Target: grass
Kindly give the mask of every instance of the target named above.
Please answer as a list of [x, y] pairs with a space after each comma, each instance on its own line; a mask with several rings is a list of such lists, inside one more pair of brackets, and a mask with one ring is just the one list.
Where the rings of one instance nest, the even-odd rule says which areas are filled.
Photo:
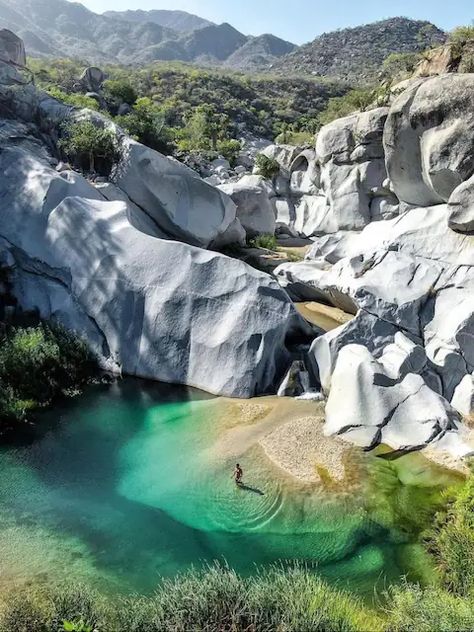
[[461, 487], [451, 492], [448, 498], [448, 507], [445, 512], [438, 514], [434, 529], [428, 534], [427, 543], [429, 550], [435, 559], [444, 585], [452, 594], [466, 597], [474, 594], [474, 476], [471, 475]]
[[216, 565], [201, 571], [192, 570], [171, 580], [164, 580], [151, 598], [134, 596], [107, 601], [97, 593], [83, 586], [70, 586], [57, 591], [32, 592], [30, 588], [5, 599], [0, 610], [0, 632], [51, 632], [66, 629], [96, 629], [102, 632], [186, 632], [195, 630], [205, 632], [223, 631], [334, 632], [353, 632], [380, 631], [384, 629], [384, 619], [365, 606], [358, 600], [330, 587], [303, 567], [283, 568], [273, 567], [249, 578], [243, 578], [227, 567]]

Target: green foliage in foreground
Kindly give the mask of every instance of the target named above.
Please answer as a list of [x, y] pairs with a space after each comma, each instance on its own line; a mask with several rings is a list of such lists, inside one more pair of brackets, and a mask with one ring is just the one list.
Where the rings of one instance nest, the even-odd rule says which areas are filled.
[[302, 568], [284, 570], [277, 568], [266, 570], [251, 578], [243, 578], [228, 568], [216, 566], [201, 572], [191, 571], [172, 580], [164, 580], [153, 596], [120, 598], [107, 601], [96, 593], [81, 586], [65, 587], [53, 592], [34, 592], [28, 591], [4, 598], [0, 611], [0, 632], [55, 632], [66, 629], [96, 629], [102, 632], [186, 632], [192, 630], [214, 632], [218, 630], [238, 631], [319, 632], [362, 632], [383, 630], [382, 618], [355, 599], [329, 587], [316, 576]]
[[416, 586], [402, 586], [389, 589], [387, 613], [389, 622], [388, 632], [471, 632], [474, 628], [474, 601], [453, 595], [441, 589], [433, 588], [422, 589]]
[[105, 128], [101, 128], [89, 121], [85, 120], [69, 124], [64, 129], [64, 135], [59, 142], [59, 146], [69, 160], [80, 168], [93, 172], [97, 169], [102, 174], [107, 175], [118, 158], [118, 151], [115, 138], [113, 132]]
[[279, 163], [274, 159], [263, 154], [257, 154], [255, 161], [256, 173], [260, 175], [269, 180], [270, 180], [279, 173], [280, 169]]
[[96, 369], [96, 363], [86, 344], [60, 327], [43, 324], [33, 328], [11, 328], [0, 342], [0, 419], [14, 421], [18, 421], [24, 419], [28, 411], [51, 402], [55, 397], [75, 391], [89, 381]]
[[444, 584], [449, 591], [457, 595], [464, 596], [474, 595], [474, 477], [472, 474], [462, 486], [451, 493], [447, 511], [438, 515], [436, 524], [428, 539], [428, 546], [436, 561]]

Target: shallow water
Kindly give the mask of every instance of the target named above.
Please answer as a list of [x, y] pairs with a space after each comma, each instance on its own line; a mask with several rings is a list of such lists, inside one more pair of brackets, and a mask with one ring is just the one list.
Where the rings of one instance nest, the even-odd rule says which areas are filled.
[[255, 572], [255, 566], [281, 560], [299, 559], [317, 565], [317, 571], [334, 583], [366, 596], [405, 576], [428, 582], [431, 574], [429, 562], [416, 542], [419, 531], [429, 524], [443, 487], [457, 480], [455, 476], [428, 463], [421, 455], [411, 455], [393, 462], [370, 456], [365, 457], [366, 483], [357, 494], [330, 491], [296, 481], [271, 464], [257, 444], [243, 453], [247, 489], [236, 488], [231, 478], [235, 457], [221, 456], [212, 448], [224, 431], [240, 421], [220, 414], [219, 402], [191, 389], [126, 380], [115, 385], [91, 387], [86, 394], [44, 415], [41, 434], [0, 449], [0, 582], [11, 584], [38, 581], [47, 583], [73, 579], [90, 582], [107, 591], [150, 593], [161, 576], [171, 576], [191, 566], [222, 558], [242, 573]]

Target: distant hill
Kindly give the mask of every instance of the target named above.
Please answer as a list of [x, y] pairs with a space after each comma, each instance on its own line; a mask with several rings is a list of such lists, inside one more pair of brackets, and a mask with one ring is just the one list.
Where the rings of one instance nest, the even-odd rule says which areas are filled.
[[67, 57], [81, 59], [93, 64], [110, 63], [143, 64], [158, 60], [176, 60], [209, 65], [225, 65], [237, 69], [261, 70], [292, 49], [293, 45], [274, 36], [249, 37], [241, 33], [229, 24], [214, 24], [197, 16], [181, 11], [142, 11], [108, 12], [102, 15], [94, 13], [79, 3], [65, 0], [0, 0], [0, 27], [10, 29], [24, 40], [29, 56]]
[[446, 34], [431, 23], [398, 17], [362, 26], [324, 34], [300, 48], [269, 33], [255, 37], [242, 34], [227, 22], [219, 25], [184, 11], [152, 10], [111, 11], [104, 14], [96, 14], [79, 3], [65, 0], [0, 0], [0, 27], [10, 29], [24, 39], [29, 56], [66, 57], [80, 59], [94, 64], [113, 63], [140, 65], [160, 60], [187, 62], [251, 72], [269, 71], [286, 76], [303, 75], [329, 76], [355, 84], [373, 80], [380, 71], [382, 62], [391, 53], [420, 51], [446, 41]]
[[356, 83], [372, 79], [380, 70], [383, 60], [392, 53], [417, 52], [446, 41], [446, 34], [430, 22], [413, 20], [402, 17], [397, 17], [362, 26], [340, 30], [324, 34], [274, 63], [271, 71], [284, 74], [290, 72], [334, 77]]
[[249, 38], [245, 44], [239, 48], [230, 56], [226, 60], [224, 66], [242, 70], [253, 71], [268, 67], [275, 63], [279, 58], [291, 52], [297, 48], [296, 45], [269, 34]]
[[152, 22], [164, 27], [169, 28], [179, 33], [187, 33], [214, 24], [210, 21], [184, 11], [174, 10], [151, 10], [147, 11], [141, 10], [128, 10], [126, 11], [108, 11], [104, 13], [105, 16], [124, 20], [131, 22]]

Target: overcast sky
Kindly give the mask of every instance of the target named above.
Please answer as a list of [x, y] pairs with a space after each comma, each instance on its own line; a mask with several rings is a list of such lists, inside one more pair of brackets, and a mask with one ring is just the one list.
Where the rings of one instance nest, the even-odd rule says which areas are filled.
[[316, 35], [339, 28], [358, 25], [397, 15], [401, 15], [417, 19], [426, 19], [447, 30], [462, 24], [471, 24], [474, 19], [474, 0], [332, 0], [138, 0], [82, 0], [83, 4], [94, 11], [137, 9], [181, 9], [201, 16], [217, 23], [228, 22], [245, 34], [256, 35], [269, 32], [298, 44], [312, 40]]

